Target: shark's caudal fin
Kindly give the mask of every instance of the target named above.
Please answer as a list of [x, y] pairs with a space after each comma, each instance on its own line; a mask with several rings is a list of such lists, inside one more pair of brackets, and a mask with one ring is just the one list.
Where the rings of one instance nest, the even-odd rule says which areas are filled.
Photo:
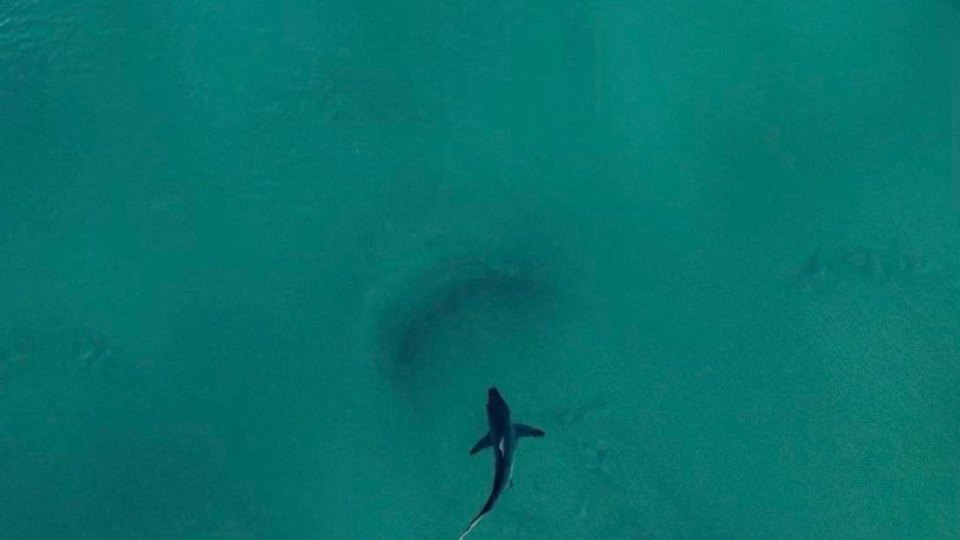
[[482, 437], [481, 437], [471, 449], [469, 453], [473, 455], [482, 450], [488, 447], [492, 446], [492, 438], [489, 432]]
[[458, 538], [458, 540], [462, 540], [467, 537], [467, 536], [476, 526], [485, 514], [481, 514], [473, 518], [466, 528], [461, 534]]
[[543, 437], [546, 433], [542, 430], [528, 425], [516, 423], [513, 425], [517, 438], [528, 437]]

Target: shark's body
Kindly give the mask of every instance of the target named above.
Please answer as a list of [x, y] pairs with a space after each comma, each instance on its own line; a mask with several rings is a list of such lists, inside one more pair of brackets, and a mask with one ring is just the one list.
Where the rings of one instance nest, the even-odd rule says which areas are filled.
[[462, 540], [492, 508], [505, 488], [512, 485], [512, 478], [514, 459], [518, 439], [524, 437], [541, 437], [545, 434], [542, 430], [523, 424], [513, 424], [509, 408], [496, 388], [491, 387], [488, 391], [487, 413], [490, 431], [479, 439], [470, 451], [471, 456], [488, 447], [493, 449], [495, 470], [492, 490], [486, 502], [479, 512], [473, 518], [459, 538]]

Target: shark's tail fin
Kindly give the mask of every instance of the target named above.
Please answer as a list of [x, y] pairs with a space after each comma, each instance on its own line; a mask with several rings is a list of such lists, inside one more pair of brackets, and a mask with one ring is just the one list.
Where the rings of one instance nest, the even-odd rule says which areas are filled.
[[458, 538], [458, 540], [462, 540], [467, 537], [468, 534], [472, 531], [482, 518], [486, 512], [479, 514], [473, 518], [466, 528], [461, 534]]

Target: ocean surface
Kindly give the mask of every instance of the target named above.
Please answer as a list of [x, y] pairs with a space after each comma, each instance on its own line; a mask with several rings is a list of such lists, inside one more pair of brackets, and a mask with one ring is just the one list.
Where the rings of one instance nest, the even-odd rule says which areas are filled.
[[544, 429], [545, 438], [521, 440], [513, 485], [470, 535], [469, 540], [957, 539], [960, 527], [960, 3], [945, 0], [665, 1], [140, 1], [0, 0], [0, 540], [455, 539], [487, 499], [494, 471], [490, 451], [470, 457], [467, 450], [487, 431], [486, 389], [499, 387], [518, 421]]

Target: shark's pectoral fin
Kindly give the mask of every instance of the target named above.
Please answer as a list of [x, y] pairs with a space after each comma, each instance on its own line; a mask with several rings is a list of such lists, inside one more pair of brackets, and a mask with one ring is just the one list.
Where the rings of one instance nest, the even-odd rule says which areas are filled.
[[515, 433], [518, 438], [527, 437], [541, 437], [545, 435], [544, 431], [534, 427], [528, 425], [516, 423], [514, 426]]
[[470, 451], [470, 455], [476, 454], [478, 452], [488, 447], [492, 447], [492, 438], [489, 432], [482, 437], [481, 437], [471, 449]]

